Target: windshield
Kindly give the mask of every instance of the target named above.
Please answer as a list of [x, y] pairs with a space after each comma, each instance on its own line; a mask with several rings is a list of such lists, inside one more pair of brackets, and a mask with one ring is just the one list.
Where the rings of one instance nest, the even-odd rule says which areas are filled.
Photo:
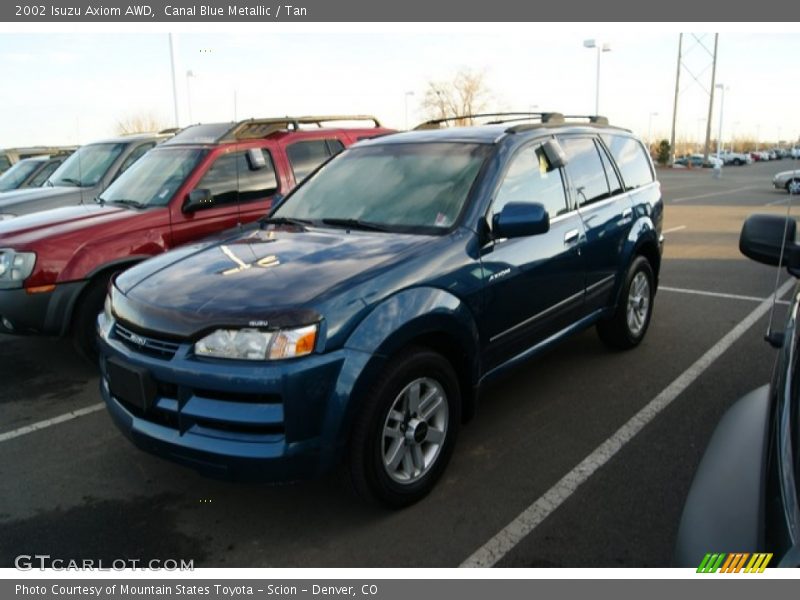
[[41, 163], [36, 160], [23, 160], [13, 166], [0, 176], [0, 191], [6, 191], [18, 188], [37, 168]]
[[103, 143], [84, 146], [80, 148], [69, 157], [49, 178], [48, 183], [55, 186], [71, 186], [86, 187], [96, 185], [103, 177], [110, 167], [123, 151], [126, 145], [125, 143]]
[[102, 201], [112, 203], [116, 202], [137, 206], [165, 206], [195, 167], [206, 150], [183, 148], [178, 149], [158, 148], [148, 152], [138, 160], [98, 197]]
[[448, 228], [454, 224], [460, 213], [472, 184], [489, 152], [490, 146], [464, 143], [428, 143], [402, 144], [398, 143], [351, 149], [329, 163], [290, 196], [273, 216], [324, 222], [329, 221], [355, 220], [389, 229], [426, 229], [435, 231]]

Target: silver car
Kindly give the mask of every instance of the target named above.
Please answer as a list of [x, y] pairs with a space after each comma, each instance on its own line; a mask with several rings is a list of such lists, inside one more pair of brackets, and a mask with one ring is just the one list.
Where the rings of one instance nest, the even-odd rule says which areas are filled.
[[800, 169], [794, 169], [796, 170], [784, 171], [776, 174], [773, 178], [773, 186], [777, 189], [782, 189], [791, 194], [800, 194]]

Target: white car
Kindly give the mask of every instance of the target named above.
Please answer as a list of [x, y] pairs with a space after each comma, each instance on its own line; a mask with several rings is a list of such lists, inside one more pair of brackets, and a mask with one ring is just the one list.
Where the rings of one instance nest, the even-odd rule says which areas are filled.
[[753, 161], [752, 157], [748, 154], [744, 153], [738, 153], [730, 151], [723, 152], [717, 157], [722, 160], [725, 165], [735, 165], [737, 166], [747, 164], [751, 164]]
[[773, 186], [777, 189], [782, 189], [786, 191], [790, 194], [796, 194], [800, 193], [800, 169], [787, 171], [777, 173], [773, 178]]

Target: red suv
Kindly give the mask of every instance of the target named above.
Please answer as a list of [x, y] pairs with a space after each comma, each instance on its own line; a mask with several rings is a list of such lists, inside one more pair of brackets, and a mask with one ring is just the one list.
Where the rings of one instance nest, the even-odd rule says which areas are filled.
[[[275, 201], [336, 153], [359, 140], [388, 133], [373, 116], [313, 116], [246, 120], [241, 122], [190, 126], [143, 156], [92, 203], [54, 209], [0, 222], [0, 333], [59, 335], [72, 335], [78, 350], [89, 357], [95, 353], [95, 320], [102, 307], [109, 279], [113, 274], [164, 251], [256, 219], [266, 214]], [[372, 126], [360, 128], [331, 128], [324, 123], [369, 120]]]

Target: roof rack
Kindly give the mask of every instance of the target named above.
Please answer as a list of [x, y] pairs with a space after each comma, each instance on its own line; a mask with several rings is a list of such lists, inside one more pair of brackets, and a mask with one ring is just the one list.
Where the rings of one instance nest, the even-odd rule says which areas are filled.
[[218, 142], [262, 138], [277, 132], [290, 129], [295, 130], [299, 129], [301, 125], [316, 125], [321, 128], [323, 123], [335, 121], [371, 121], [376, 129], [382, 126], [376, 117], [369, 115], [327, 115], [325, 116], [309, 116], [248, 119], [235, 124], [219, 138]]
[[554, 112], [498, 112], [494, 113], [485, 113], [469, 114], [428, 120], [416, 126], [413, 130], [440, 129], [442, 124], [450, 122], [472, 120], [481, 118], [500, 117], [482, 124], [489, 125], [494, 125], [509, 122], [537, 119], [542, 123], [547, 123], [558, 122], [564, 118], [562, 114]]
[[495, 125], [499, 124], [534, 120], [538, 122], [522, 124], [510, 127], [507, 131], [512, 133], [544, 125], [552, 125], [563, 124], [570, 120], [586, 120], [590, 123], [603, 126], [609, 125], [608, 119], [604, 116], [594, 115], [566, 115], [556, 112], [502, 112], [498, 113], [490, 113], [470, 114], [429, 120], [422, 123], [414, 128], [415, 130], [438, 129], [445, 123], [457, 121], [463, 121], [481, 118], [500, 117], [483, 123], [483, 125]]

